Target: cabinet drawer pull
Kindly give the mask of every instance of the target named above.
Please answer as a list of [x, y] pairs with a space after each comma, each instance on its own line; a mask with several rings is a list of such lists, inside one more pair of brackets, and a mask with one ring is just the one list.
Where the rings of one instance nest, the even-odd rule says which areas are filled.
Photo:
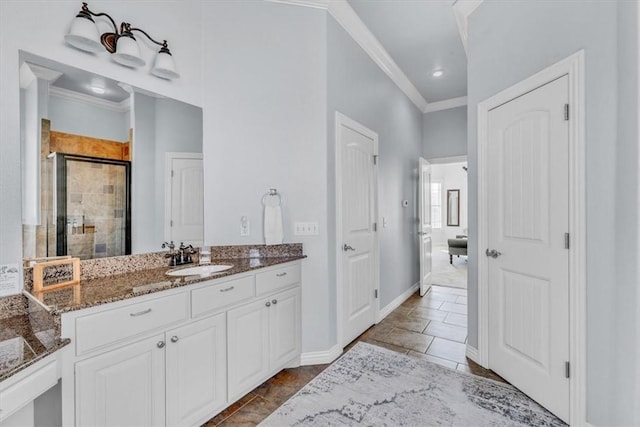
[[268, 300], [265, 304], [266, 307], [270, 307], [271, 305], [271, 304]]
[[135, 317], [150, 313], [153, 310], [150, 308], [147, 309], [136, 313], [130, 313], [130, 315], [131, 317]]
[[276, 274], [277, 277], [282, 277], [287, 275], [287, 272], [283, 272], [283, 273]]
[[177, 343], [179, 340], [178, 336], [175, 336], [175, 335], [171, 337], [171, 342], [173, 343]]
[[273, 305], [277, 304], [278, 300], [277, 302], [277, 299], [273, 299], [272, 302], [272, 304], [275, 304]]
[[220, 292], [226, 292], [230, 291], [234, 289], [234, 286], [230, 286], [230, 287], [224, 289], [220, 289]]
[[163, 341], [158, 341], [160, 342], [156, 342], [158, 343], [156, 344], [158, 348], [162, 349], [165, 346], [165, 342]]

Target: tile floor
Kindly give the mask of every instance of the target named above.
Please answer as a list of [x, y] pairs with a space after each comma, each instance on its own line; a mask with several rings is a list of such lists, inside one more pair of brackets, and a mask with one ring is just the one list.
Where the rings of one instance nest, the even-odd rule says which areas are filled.
[[[500, 381], [505, 381], [491, 371], [481, 367], [465, 357], [465, 345], [467, 338], [467, 298], [465, 289], [440, 286], [433, 286], [424, 297], [414, 294], [382, 321], [369, 329], [345, 348], [345, 352], [358, 341], [367, 342], [412, 356], [425, 359], [452, 368]], [[316, 365], [283, 370], [245, 396], [205, 424], [206, 427], [221, 425], [226, 427], [237, 426], [255, 426], [329, 365]]]

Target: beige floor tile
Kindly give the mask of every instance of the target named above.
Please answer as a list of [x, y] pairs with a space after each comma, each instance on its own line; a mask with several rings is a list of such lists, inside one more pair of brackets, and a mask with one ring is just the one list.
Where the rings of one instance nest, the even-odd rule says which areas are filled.
[[430, 355], [457, 362], [458, 363], [466, 363], [466, 345], [464, 344], [440, 338], [434, 338], [426, 353]]
[[419, 333], [397, 328], [395, 328], [379, 340], [383, 342], [404, 348], [408, 350], [412, 350], [423, 353], [427, 350], [433, 339], [433, 337]]
[[463, 343], [465, 342], [467, 335], [467, 328], [458, 326], [450, 325], [445, 323], [432, 321], [426, 328], [423, 332], [424, 333], [429, 335]]
[[428, 354], [420, 353], [414, 351], [410, 351], [406, 354], [409, 356], [424, 359], [437, 364], [453, 369], [457, 369], [456, 368], [458, 364], [456, 362], [444, 359], [434, 356]]
[[429, 308], [438, 310], [442, 304], [443, 305], [444, 301], [437, 299], [432, 298], [428, 295], [423, 298], [423, 301], [418, 305], [421, 307]]
[[443, 303], [440, 309], [442, 311], [446, 311], [454, 313], [466, 315], [467, 313], [467, 305], [452, 303], [447, 302]]
[[398, 314], [397, 315], [395, 311], [386, 318], [380, 323], [387, 325], [397, 328], [403, 329], [415, 332], [423, 332], [426, 327], [429, 324], [430, 320], [422, 318], [416, 317], [411, 317], [402, 314]]
[[447, 317], [447, 312], [421, 307], [415, 307], [409, 314], [410, 317], [419, 317], [425, 319], [438, 321], [442, 321]]
[[467, 316], [465, 315], [454, 313], [448, 313], [444, 320], [444, 323], [446, 323], [463, 327], [467, 328]]

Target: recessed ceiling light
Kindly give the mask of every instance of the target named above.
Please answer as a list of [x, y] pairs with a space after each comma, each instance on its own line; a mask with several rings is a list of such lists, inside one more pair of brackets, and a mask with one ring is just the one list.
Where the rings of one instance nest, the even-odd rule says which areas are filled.
[[444, 71], [440, 69], [433, 71], [432, 76], [438, 78], [436, 77], [441, 77], [444, 73]]
[[105, 89], [101, 87], [95, 86], [91, 86], [91, 90], [95, 93], [98, 94], [103, 94], [105, 93]]

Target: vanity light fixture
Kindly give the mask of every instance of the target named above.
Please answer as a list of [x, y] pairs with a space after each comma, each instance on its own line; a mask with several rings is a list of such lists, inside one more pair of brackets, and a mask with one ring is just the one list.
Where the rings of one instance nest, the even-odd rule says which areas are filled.
[[[151, 73], [161, 78], [168, 79], [175, 79], [179, 77], [174, 60], [168, 48], [167, 41], [159, 42], [153, 39], [148, 33], [141, 29], [132, 27], [130, 23], [122, 22], [119, 31], [112, 17], [106, 13], [95, 13], [89, 9], [87, 3], [83, 1], [81, 9], [72, 22], [68, 33], [65, 37], [65, 41], [71, 45], [81, 50], [95, 53], [100, 52], [103, 48], [113, 55], [113, 60], [122, 65], [133, 68], [144, 66], [145, 62], [140, 53], [140, 48], [132, 32], [138, 32], [143, 34], [152, 42], [160, 46], [160, 50], [156, 56]], [[107, 32], [100, 34], [93, 17], [107, 17], [114, 28], [114, 32]]]

